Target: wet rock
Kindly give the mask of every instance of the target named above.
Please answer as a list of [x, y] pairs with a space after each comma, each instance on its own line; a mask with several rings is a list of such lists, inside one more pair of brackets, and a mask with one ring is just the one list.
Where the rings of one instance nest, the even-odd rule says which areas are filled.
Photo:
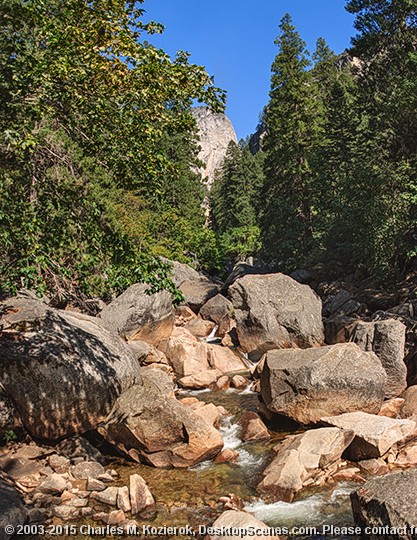
[[186, 324], [184, 328], [191, 332], [195, 337], [202, 338], [208, 337], [212, 332], [215, 327], [215, 325], [213, 322], [205, 320], [199, 317], [195, 317], [197, 318], [192, 319]]
[[354, 328], [349, 340], [359, 345], [363, 350], [375, 352], [387, 374], [386, 398], [390, 398], [399, 396], [407, 386], [407, 369], [404, 361], [405, 349], [405, 342], [406, 326], [399, 321], [393, 319], [388, 320], [369, 322], [358, 322]]
[[[214, 534], [209, 533], [206, 537], [206, 540], [234, 540], [237, 538], [232, 534], [216, 534], [216, 530], [232, 531], [234, 529], [239, 530], [239, 538], [243, 540], [268, 540], [279, 540], [278, 536], [268, 534], [268, 526], [254, 517], [254, 516], [248, 513], [241, 511], [228, 510], [221, 515], [213, 524], [212, 527]], [[252, 532], [258, 530], [260, 534], [254, 536]], [[243, 532], [246, 530], [248, 531], [247, 535]]]
[[171, 297], [171, 294], [166, 290], [152, 294], [148, 294], [149, 285], [145, 284], [135, 284], [130, 287], [103, 309], [100, 315], [103, 321], [116, 331], [120, 335], [129, 340], [138, 340], [147, 342], [154, 346], [170, 336], [174, 327], [174, 315]]
[[417, 386], [411, 386], [404, 392], [402, 396], [405, 401], [403, 406], [401, 410], [400, 416], [403, 418], [407, 418], [417, 414]]
[[403, 398], [393, 398], [383, 403], [383, 404], [378, 414], [381, 416], [385, 416], [391, 418], [397, 418], [400, 414], [402, 408], [403, 408], [405, 401]]
[[228, 373], [232, 372], [241, 371], [247, 369], [246, 365], [238, 354], [230, 349], [219, 345], [213, 345], [209, 344], [208, 347], [208, 356], [209, 364], [211, 368], [216, 369], [224, 373]]
[[322, 428], [308, 431], [300, 435], [290, 436], [275, 448], [276, 456], [263, 473], [263, 479], [257, 487], [258, 491], [272, 500], [291, 502], [299, 491], [304, 487], [311, 484], [311, 480], [324, 470], [337, 462], [354, 437], [354, 432], [335, 428]]
[[221, 451], [221, 453], [214, 459], [215, 463], [221, 463], [232, 462], [236, 461], [239, 457], [239, 453], [235, 450], [229, 449], [225, 449]]
[[101, 503], [105, 504], [109, 506], [116, 506], [117, 502], [118, 492], [118, 487], [109, 487], [104, 490], [99, 492], [92, 492], [90, 497]]
[[261, 379], [261, 389], [263, 401], [270, 411], [289, 417], [303, 424], [317, 423], [321, 417], [361, 410], [371, 413], [379, 412], [385, 393], [386, 375], [379, 360], [374, 353], [362, 351], [358, 346], [352, 343], [302, 350], [293, 349], [268, 351]]
[[126, 344], [117, 336], [111, 333], [100, 320], [83, 314], [52, 309], [39, 301], [19, 298], [11, 298], [2, 304], [0, 343], [0, 378], [6, 393], [12, 400], [26, 429], [36, 437], [51, 441], [93, 429], [107, 416], [117, 397], [123, 390], [140, 381], [139, 367]]
[[[351, 494], [351, 501], [355, 524], [363, 528], [368, 527], [388, 527], [394, 529], [403, 529], [400, 533], [389, 535], [390, 538], [412, 539], [416, 537], [414, 532], [417, 521], [417, 507], [415, 503], [415, 495], [417, 488], [417, 470], [410, 470], [371, 479], [360, 488]], [[375, 539], [381, 538], [380, 534], [369, 534], [368, 538]]]
[[223, 441], [218, 431], [211, 427], [207, 423], [188, 407], [171, 396], [163, 393], [153, 379], [148, 381], [143, 373], [143, 386], [131, 388], [119, 398], [113, 411], [105, 423], [99, 428], [99, 432], [111, 443], [116, 445], [119, 449], [137, 461], [141, 460], [158, 467], [188, 467], [205, 460], [213, 458], [219, 453], [223, 446]]
[[348, 413], [337, 416], [322, 418], [322, 422], [328, 425], [353, 431], [355, 435], [354, 440], [347, 450], [346, 454], [349, 459], [355, 461], [381, 457], [395, 444], [407, 438], [416, 429], [416, 422], [408, 420], [398, 420], [366, 413], [358, 411], [359, 412]]
[[136, 474], [130, 476], [130, 493], [131, 511], [132, 515], [140, 514], [143, 516], [150, 516], [156, 513], [156, 508], [155, 501], [146, 483], [141, 476]]
[[242, 427], [242, 432], [241, 436], [243, 441], [248, 442], [246, 441], [266, 440], [270, 439], [270, 435], [267, 428], [261, 419], [256, 413], [250, 412], [246, 412], [239, 418], [238, 423]]
[[197, 414], [206, 422], [210, 425], [215, 427], [217, 430], [220, 426], [220, 415], [217, 407], [212, 403], [205, 404], [201, 402], [201, 406], [191, 405], [191, 409]]
[[214, 390], [221, 390], [225, 391], [229, 389], [230, 387], [230, 381], [228, 376], [224, 375], [225, 376], [220, 377], [215, 383], [213, 387]]
[[237, 280], [229, 289], [229, 296], [235, 309], [239, 342], [244, 352], [248, 353], [251, 360], [258, 360], [266, 351], [279, 348], [298, 347], [306, 348], [324, 344], [324, 334], [321, 310], [322, 306], [319, 298], [309, 286], [300, 284], [289, 277], [282, 274], [270, 274], [268, 275], [249, 275]]
[[53, 515], [64, 521], [69, 521], [75, 519], [79, 516], [79, 509], [72, 506], [66, 505], [61, 505], [59, 506], [54, 506], [52, 509]]
[[132, 506], [131, 508], [130, 496], [130, 492], [128, 486], [124, 486], [119, 488], [118, 492], [117, 501], [117, 508], [123, 511], [128, 513], [131, 512]]
[[201, 389], [208, 388], [215, 383], [222, 376], [221, 372], [215, 369], [210, 369], [182, 378], [177, 381], [179, 386], [186, 389], [195, 390]]
[[70, 481], [62, 475], [55, 473], [48, 477], [38, 486], [37, 490], [40, 492], [45, 494], [58, 495], [65, 491], [67, 489], [71, 489], [72, 486]]
[[207, 344], [199, 341], [185, 328], [175, 328], [170, 338], [160, 347], [164, 352], [169, 360], [176, 374], [181, 377], [185, 377], [209, 369]]
[[231, 386], [236, 389], [243, 389], [249, 386], [250, 385], [250, 381], [244, 377], [240, 375], [236, 375], [232, 377], [231, 382]]
[[149, 344], [144, 341], [129, 341], [128, 344], [129, 347], [136, 358], [140, 365], [164, 364], [168, 364], [168, 361], [164, 353], [153, 346]]
[[28, 515], [20, 494], [12, 483], [9, 482], [0, 478], [0, 536], [1, 540], [8, 540], [13, 535], [5, 531], [7, 525], [12, 526], [16, 529], [25, 523]]
[[86, 480], [89, 478], [97, 478], [101, 475], [105, 473], [105, 469], [100, 463], [92, 461], [85, 461], [87, 462], [82, 462], [73, 467], [72, 472], [73, 476], [77, 479], [82, 480], [82, 479]]
[[213, 322], [218, 326], [217, 335], [223, 337], [235, 326], [234, 311], [233, 304], [226, 298], [220, 294], [218, 294], [203, 305], [199, 314], [202, 318]]

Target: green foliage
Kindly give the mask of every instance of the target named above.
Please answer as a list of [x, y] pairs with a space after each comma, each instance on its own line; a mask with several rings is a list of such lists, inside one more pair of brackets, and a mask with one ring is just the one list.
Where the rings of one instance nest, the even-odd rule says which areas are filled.
[[[190, 109], [195, 98], [220, 111], [226, 98], [202, 67], [188, 63], [188, 54], [179, 51], [174, 61], [165, 53], [143, 41], [143, 34], [163, 31], [160, 24], [142, 22], [142, 2], [119, 0], [0, 0], [0, 106], [3, 113], [0, 119], [0, 251], [0, 287], [12, 293], [21, 287], [35, 288], [39, 294], [49, 291], [61, 301], [80, 295], [110, 295], [139, 280], [148, 281], [153, 286], [172, 287], [167, 278], [167, 269], [154, 257], [163, 253], [171, 258], [181, 251], [179, 244], [182, 240], [173, 223], [181, 223], [182, 235], [188, 238], [181, 250], [200, 243], [204, 218], [201, 205], [204, 195], [199, 177], [189, 169], [198, 165], [195, 125]], [[159, 226], [159, 237], [152, 236]], [[169, 215], [168, 224], [162, 221]]]
[[17, 440], [17, 436], [15, 432], [12, 430], [6, 430], [4, 434], [4, 438], [7, 444], [11, 443]]
[[292, 24], [291, 17], [287, 13], [281, 21], [280, 34], [275, 42], [279, 46], [279, 51], [272, 65], [270, 100], [266, 113], [266, 134], [263, 147], [265, 152], [265, 173], [266, 179], [262, 197], [263, 205], [261, 220], [264, 248], [269, 258], [277, 260], [287, 266], [300, 263], [308, 252], [315, 248], [314, 225], [316, 192], [312, 168], [315, 148], [321, 135], [321, 124], [319, 120], [319, 103], [311, 72], [307, 69], [310, 65], [309, 55], [302, 40]]
[[262, 172], [263, 156], [261, 152], [253, 156], [250, 152], [247, 144], [243, 143], [239, 146], [231, 141], [224, 162], [217, 172], [210, 196], [211, 218], [211, 227], [219, 236], [223, 258], [231, 258], [237, 260], [243, 260], [259, 251], [261, 246], [258, 220], [260, 191], [264, 181]]

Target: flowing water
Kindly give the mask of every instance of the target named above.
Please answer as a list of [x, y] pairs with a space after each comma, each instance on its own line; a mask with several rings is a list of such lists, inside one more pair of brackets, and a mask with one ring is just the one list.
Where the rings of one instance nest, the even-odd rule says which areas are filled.
[[[270, 461], [273, 455], [272, 448], [289, 433], [275, 431], [271, 440], [266, 442], [246, 443], [241, 442], [239, 427], [236, 422], [242, 413], [248, 411], [256, 411], [258, 404], [257, 395], [249, 390], [243, 391], [229, 390], [225, 392], [204, 391], [192, 392], [180, 392], [178, 397], [194, 396], [203, 401], [223, 406], [230, 414], [222, 419], [221, 430], [225, 443], [225, 447], [239, 452], [239, 459], [234, 463], [216, 464], [212, 462], [205, 462], [187, 470], [164, 470], [142, 465], [120, 463], [114, 466], [120, 475], [118, 485], [129, 485], [129, 475], [137, 473], [144, 478], [156, 500], [158, 512], [154, 521], [138, 521], [140, 528], [144, 525], [151, 525], [155, 527], [170, 526], [183, 527], [189, 525], [197, 530], [200, 525], [210, 525], [224, 510], [219, 498], [233, 493], [242, 499], [246, 509], [269, 526], [287, 528], [311, 526], [320, 527], [327, 524], [343, 526], [352, 525], [353, 521], [350, 508], [349, 493], [356, 485], [340, 484], [334, 488], [323, 489], [304, 493], [292, 504], [281, 502], [270, 504], [263, 501], [256, 492], [256, 486], [261, 478], [261, 472]], [[162, 536], [148, 536], [142, 534], [142, 538], [162, 538]], [[312, 538], [308, 534], [296, 538]], [[177, 539], [190, 537], [176, 535]]]

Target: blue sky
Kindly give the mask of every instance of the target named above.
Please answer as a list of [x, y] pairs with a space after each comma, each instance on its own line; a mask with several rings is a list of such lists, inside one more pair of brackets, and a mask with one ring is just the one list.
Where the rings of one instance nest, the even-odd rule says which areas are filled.
[[335, 52], [342, 52], [350, 43], [350, 39], [354, 34], [353, 17], [344, 10], [345, 0], [146, 0], [142, 7], [146, 10], [145, 19], [152, 19], [164, 24], [166, 29], [163, 35], [151, 37], [150, 41], [171, 55], [180, 49], [190, 52], [192, 62], [205, 66], [208, 72], [215, 77], [215, 84], [228, 91], [227, 114], [234, 124], [238, 137], [243, 138], [255, 131], [260, 112], [268, 100], [271, 64], [277, 51], [274, 41], [277, 35], [280, 20], [286, 12], [290, 13], [298, 30], [306, 42], [309, 50], [313, 51], [318, 37], [324, 37]]

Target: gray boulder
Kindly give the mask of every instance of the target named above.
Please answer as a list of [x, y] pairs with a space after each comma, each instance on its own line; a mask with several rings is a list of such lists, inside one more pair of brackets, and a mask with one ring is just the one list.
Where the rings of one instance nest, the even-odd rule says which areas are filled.
[[268, 500], [292, 502], [296, 494], [304, 487], [309, 485], [324, 471], [340, 459], [344, 451], [354, 439], [354, 433], [350, 430], [344, 430], [336, 428], [321, 428], [308, 431], [302, 434], [288, 437], [275, 448], [276, 456], [272, 462], [263, 473], [263, 479], [257, 488], [260, 493], [267, 496]]
[[404, 440], [414, 432], [416, 425], [414, 421], [405, 419], [401, 420], [366, 413], [360, 411], [335, 416], [322, 418], [322, 422], [327, 425], [349, 430], [355, 434], [355, 438], [347, 451], [347, 457], [353, 461], [357, 461], [381, 457], [397, 443]]
[[25, 508], [21, 497], [19, 493], [12, 483], [0, 478], [0, 540], [7, 540], [14, 535], [5, 531], [6, 525], [11, 526], [15, 529], [25, 523], [27, 518], [27, 512]]
[[106, 418], [119, 394], [141, 381], [138, 363], [123, 340], [111, 333], [99, 319], [73, 312], [56, 310], [36, 300], [13, 298], [2, 304], [0, 323], [2, 330], [0, 334], [0, 380], [7, 395], [12, 401], [26, 429], [34, 436], [42, 439], [53, 440], [85, 432], [94, 428]]
[[[220, 434], [215, 428], [210, 426], [198, 415], [187, 406], [175, 399], [168, 390], [171, 383], [170, 378], [159, 370], [145, 370], [143, 374], [143, 385], [131, 388], [119, 397], [111, 414], [98, 430], [100, 434], [126, 454], [136, 461], [142, 461], [157, 467], [166, 468], [185, 468], [215, 457], [223, 448], [223, 440]], [[155, 372], [149, 377], [151, 371]]]
[[[367, 538], [374, 539], [386, 538], [411, 540], [416, 538], [417, 510], [416, 500], [417, 482], [417, 470], [413, 469], [380, 477], [373, 478], [351, 494], [352, 509], [355, 523], [364, 529], [369, 526], [371, 532], [375, 526], [375, 532], [367, 534]], [[376, 531], [385, 529], [393, 531], [386, 534]]]
[[148, 293], [149, 285], [145, 284], [135, 284], [130, 287], [102, 310], [100, 317], [106, 324], [120, 335], [130, 340], [141, 340], [156, 345], [171, 334], [174, 326], [174, 316], [171, 295], [168, 291], [162, 291], [152, 294]]
[[359, 410], [378, 414], [384, 398], [386, 381], [386, 374], [374, 352], [363, 352], [358, 346], [352, 343], [324, 347], [301, 350], [293, 349], [268, 351], [261, 377], [261, 393], [265, 404], [270, 411], [289, 417], [303, 424], [318, 423], [323, 416], [336, 415]]
[[[220, 515], [210, 528], [205, 540], [236, 540], [237, 537], [242, 540], [279, 540], [279, 536], [274, 535], [271, 529], [264, 523], [259, 520], [249, 513], [243, 511], [229, 510]], [[220, 534], [215, 534], [217, 530]]]
[[309, 286], [300, 284], [288, 276], [279, 273], [266, 275], [249, 275], [237, 280], [229, 289], [229, 297], [235, 309], [239, 342], [243, 350], [248, 353], [251, 359], [258, 360], [262, 354], [271, 349], [297, 347], [306, 348], [323, 344], [324, 338], [324, 333], [321, 312], [322, 306], [319, 298]]
[[373, 351], [378, 357], [387, 374], [386, 398], [398, 397], [407, 387], [407, 369], [404, 361], [406, 328], [399, 320], [390, 319], [381, 321], [367, 322], [359, 321], [353, 328], [350, 336], [350, 340], [366, 351]]
[[178, 287], [184, 296], [185, 302], [195, 313], [199, 313], [200, 308], [209, 300], [218, 294], [219, 290], [219, 286], [206, 279], [202, 279], [198, 280], [186, 280]]
[[219, 293], [203, 305], [199, 313], [202, 318], [213, 322], [218, 326], [217, 335], [224, 337], [235, 325], [233, 304], [226, 298]]

